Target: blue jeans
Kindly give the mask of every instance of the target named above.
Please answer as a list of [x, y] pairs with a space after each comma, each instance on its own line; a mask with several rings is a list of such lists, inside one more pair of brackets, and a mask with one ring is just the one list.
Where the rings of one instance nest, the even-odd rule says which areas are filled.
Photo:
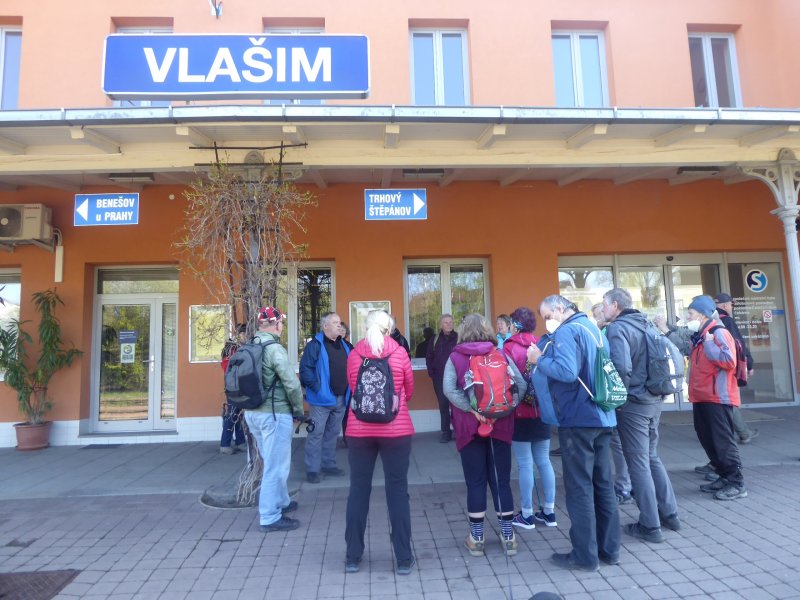
[[607, 559], [618, 559], [621, 535], [618, 509], [613, 487], [610, 450], [611, 428], [562, 428], [559, 432], [567, 510], [571, 521], [570, 538], [572, 545], [571, 557], [574, 562], [583, 566], [594, 567], [598, 565], [600, 557]]
[[659, 435], [658, 430], [662, 404], [639, 404], [629, 400], [617, 413], [618, 429], [635, 494], [635, 498], [640, 511], [639, 524], [649, 528], [661, 527], [659, 515], [670, 516], [677, 513], [677, 504], [672, 485], [666, 470], [657, 452]]
[[230, 447], [233, 440], [236, 446], [245, 444], [245, 439], [243, 431], [242, 422], [243, 416], [242, 409], [234, 407], [231, 403], [227, 402], [223, 407], [223, 426], [220, 445], [222, 447]]
[[341, 429], [343, 417], [345, 410], [345, 396], [337, 396], [337, 404], [333, 406], [322, 406], [310, 405], [309, 417], [315, 422], [315, 430], [307, 435], [305, 446], [305, 463], [307, 473], [318, 473], [321, 467], [328, 469], [336, 468], [336, 442]]
[[290, 470], [293, 416], [286, 414], [274, 414], [265, 412], [245, 411], [245, 419], [254, 438], [264, 464], [262, 479], [259, 496], [260, 525], [269, 525], [280, 520], [282, 509], [290, 504], [287, 482]]
[[556, 489], [555, 475], [549, 455], [550, 439], [526, 441], [513, 441], [512, 445], [519, 472], [520, 504], [524, 512], [533, 511], [533, 491], [535, 484], [533, 465], [536, 464], [542, 484], [542, 492], [544, 499], [544, 504], [550, 507], [554, 506]]

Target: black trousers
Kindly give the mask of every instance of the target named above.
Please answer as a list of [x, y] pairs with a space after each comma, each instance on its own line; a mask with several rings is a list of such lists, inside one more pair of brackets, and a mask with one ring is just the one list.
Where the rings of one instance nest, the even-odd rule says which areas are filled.
[[743, 476], [741, 470], [741, 462], [735, 437], [732, 411], [732, 406], [713, 403], [693, 403], [693, 410], [694, 427], [700, 442], [716, 472], [736, 486], [743, 486]]
[[487, 505], [486, 489], [488, 484], [491, 491], [495, 511], [499, 514], [514, 513], [514, 501], [510, 483], [511, 461], [511, 444], [489, 437], [476, 437], [462, 449], [460, 454], [465, 481], [467, 488], [467, 509], [469, 513], [478, 513], [486, 511]]
[[348, 457], [350, 469], [350, 490], [347, 503], [345, 537], [347, 548], [347, 560], [359, 560], [362, 556], [365, 548], [364, 539], [368, 516], [374, 466], [378, 455], [380, 455], [383, 467], [385, 480], [385, 490], [391, 530], [391, 539], [396, 560], [408, 560], [412, 559], [411, 538], [411, 524], [407, 474], [409, 467], [412, 436], [392, 438], [371, 437], [367, 438], [350, 436], [348, 440]]
[[449, 434], [451, 430], [451, 422], [450, 403], [443, 390], [443, 376], [437, 376], [432, 378], [434, 391], [437, 398], [440, 414], [440, 422], [441, 432]]

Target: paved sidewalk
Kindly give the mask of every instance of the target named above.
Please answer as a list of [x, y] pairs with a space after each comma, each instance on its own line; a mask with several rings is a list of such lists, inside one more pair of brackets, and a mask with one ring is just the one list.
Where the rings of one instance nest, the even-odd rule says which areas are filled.
[[[684, 527], [680, 532], [665, 531], [666, 543], [651, 546], [623, 535], [622, 564], [593, 574], [565, 572], [549, 564], [550, 553], [569, 549], [567, 518], [560, 484], [557, 505], [559, 527], [520, 532], [520, 554], [506, 561], [496, 538], [497, 523], [487, 518], [487, 558], [471, 558], [461, 546], [467, 532], [464, 485], [454, 444], [438, 444], [434, 433], [415, 437], [410, 479], [414, 545], [418, 563], [410, 576], [394, 575], [384, 495], [378, 472], [371, 504], [367, 549], [360, 573], [344, 575], [344, 514], [348, 478], [327, 478], [318, 486], [303, 482], [302, 440], [297, 440], [290, 486], [297, 491], [301, 529], [284, 534], [260, 534], [255, 509], [217, 510], [200, 505], [198, 497], [209, 486], [233, 485], [244, 457], [219, 455], [214, 444], [131, 445], [101, 449], [60, 447], [30, 454], [0, 449], [0, 572], [70, 569], [83, 571], [57, 598], [268, 599], [298, 598], [475, 599], [529, 598], [536, 591], [556, 590], [569, 599], [748, 598], [800, 598], [800, 435], [800, 408], [745, 411], [746, 420], [762, 434], [742, 451], [749, 498], [723, 504], [698, 491], [701, 479], [690, 470], [703, 459], [687, 414], [666, 415], [662, 431], [662, 454], [678, 496]], [[622, 506], [622, 523], [636, 520], [636, 508]], [[346, 451], [341, 450], [340, 465], [347, 470]]]

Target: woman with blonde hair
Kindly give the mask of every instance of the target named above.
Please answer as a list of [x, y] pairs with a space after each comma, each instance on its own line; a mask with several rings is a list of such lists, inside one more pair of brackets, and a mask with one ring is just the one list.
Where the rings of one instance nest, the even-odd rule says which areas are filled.
[[[350, 471], [350, 490], [347, 503], [345, 536], [347, 547], [345, 571], [351, 573], [358, 572], [365, 546], [364, 542], [375, 461], [380, 454], [384, 472], [386, 497], [391, 527], [391, 539], [397, 564], [396, 573], [400, 575], [409, 574], [415, 562], [411, 546], [411, 524], [407, 477], [410, 459], [411, 443], [414, 430], [407, 404], [414, 391], [413, 375], [409, 355], [390, 335], [394, 328], [394, 321], [384, 310], [369, 311], [366, 322], [366, 336], [356, 344], [347, 361], [348, 383], [354, 394], [347, 416], [348, 421], [346, 430]], [[391, 401], [381, 423], [366, 412], [379, 405], [373, 400], [391, 395]]]
[[477, 314], [469, 314], [464, 318], [458, 332], [459, 341], [445, 365], [443, 385], [444, 391], [453, 407], [452, 414], [457, 449], [460, 453], [467, 491], [467, 504], [470, 532], [465, 541], [465, 546], [472, 556], [484, 556], [484, 520], [487, 506], [486, 487], [490, 488], [499, 523], [501, 544], [505, 553], [510, 556], [517, 553], [517, 541], [513, 531], [514, 501], [510, 483], [511, 463], [511, 445], [514, 428], [514, 412], [494, 420], [488, 419], [473, 407], [465, 390], [468, 386], [465, 377], [470, 369], [470, 357], [493, 355], [490, 360], [502, 361], [511, 371], [517, 390], [513, 399], [513, 407], [519, 403], [520, 391], [525, 390], [525, 382], [516, 365], [497, 350], [497, 340], [494, 332], [485, 318]]

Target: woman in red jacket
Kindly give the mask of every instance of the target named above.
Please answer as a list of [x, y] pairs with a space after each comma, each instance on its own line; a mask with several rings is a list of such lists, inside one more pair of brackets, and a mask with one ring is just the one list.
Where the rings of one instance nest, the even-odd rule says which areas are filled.
[[369, 359], [385, 359], [391, 371], [393, 381], [396, 416], [388, 423], [367, 422], [360, 419], [354, 410], [354, 401], [348, 410], [346, 430], [350, 471], [350, 491], [347, 502], [345, 535], [347, 546], [345, 572], [358, 572], [364, 549], [364, 536], [367, 520], [374, 468], [377, 456], [381, 456], [385, 480], [385, 488], [391, 528], [391, 538], [397, 563], [396, 573], [402, 575], [409, 574], [415, 562], [411, 547], [411, 525], [407, 475], [409, 467], [412, 436], [414, 431], [407, 404], [414, 391], [413, 375], [409, 354], [390, 336], [395, 324], [385, 311], [370, 311], [366, 321], [366, 337], [356, 344], [347, 361], [347, 372], [350, 389], [357, 391], [360, 367]]

